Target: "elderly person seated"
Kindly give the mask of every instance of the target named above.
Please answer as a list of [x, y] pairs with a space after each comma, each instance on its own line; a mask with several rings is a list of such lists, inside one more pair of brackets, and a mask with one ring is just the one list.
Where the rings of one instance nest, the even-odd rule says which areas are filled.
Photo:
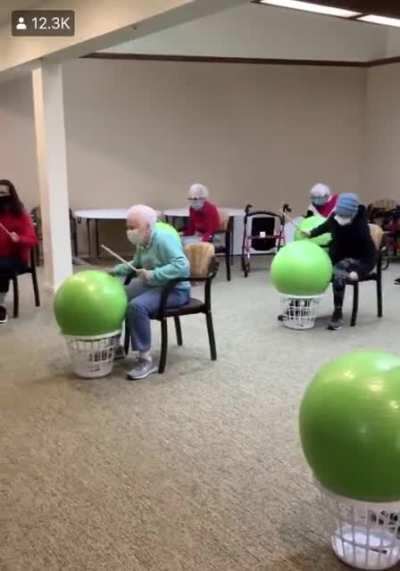
[[220, 218], [217, 206], [208, 200], [209, 191], [203, 184], [194, 184], [189, 188], [188, 198], [190, 206], [189, 215], [189, 221], [187, 226], [184, 231], [183, 242], [185, 245], [190, 243], [201, 242], [208, 242], [212, 241], [214, 235], [220, 228]]
[[[137, 248], [132, 264], [137, 270], [134, 278], [127, 286], [127, 292], [129, 303], [127, 313], [127, 319], [132, 348], [138, 355], [133, 368], [127, 375], [128, 380], [144, 379], [157, 370], [153, 362], [151, 351], [151, 319], [157, 316], [163, 287], [170, 281], [179, 278], [186, 278], [190, 276], [190, 264], [183, 250], [181, 242], [172, 234], [161, 227], [156, 227], [157, 215], [156, 211], [145, 205], [135, 205], [128, 211], [127, 220], [127, 238]], [[180, 307], [188, 303], [190, 296], [190, 282], [184, 281], [178, 283], [174, 288], [168, 298], [166, 307], [173, 308]], [[123, 277], [131, 273], [131, 269], [125, 264], [121, 264], [111, 270], [111, 274]]]
[[377, 251], [370, 232], [365, 206], [361, 204], [357, 195], [353, 193], [341, 193], [338, 199], [335, 211], [326, 221], [310, 232], [303, 233], [312, 238], [322, 235], [329, 232], [333, 235], [329, 253], [334, 267], [333, 279], [334, 311], [328, 329], [334, 331], [340, 329], [343, 325], [343, 306], [346, 283], [356, 281], [367, 276], [373, 269], [377, 261]]
[[327, 218], [332, 214], [335, 209], [337, 202], [338, 198], [338, 194], [331, 194], [330, 188], [326, 185], [322, 183], [317, 183], [311, 188], [310, 193], [310, 198], [311, 202], [307, 211], [306, 218], [315, 215], [319, 215], [325, 218]]

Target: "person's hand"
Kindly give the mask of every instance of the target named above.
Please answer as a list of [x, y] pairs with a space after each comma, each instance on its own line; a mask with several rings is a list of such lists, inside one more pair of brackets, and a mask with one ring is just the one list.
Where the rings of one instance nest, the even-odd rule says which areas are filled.
[[15, 232], [10, 232], [10, 238], [14, 243], [18, 243], [20, 240], [20, 239], [19, 235]]
[[150, 281], [150, 280], [152, 276], [152, 271], [144, 269], [137, 269], [136, 272], [136, 277], [137, 277], [147, 282]]

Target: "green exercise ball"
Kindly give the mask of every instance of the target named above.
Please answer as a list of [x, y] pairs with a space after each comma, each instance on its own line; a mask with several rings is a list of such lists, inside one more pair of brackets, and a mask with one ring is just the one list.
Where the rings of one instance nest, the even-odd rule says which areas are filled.
[[296, 242], [291, 242], [280, 250], [275, 257], [271, 266], [271, 276], [273, 284], [280, 293], [288, 295], [301, 296], [312, 296], [322, 294], [326, 289], [330, 281], [332, 274], [332, 263], [327, 253], [320, 247], [308, 240], [303, 240]]
[[158, 221], [157, 223], [156, 221], [156, 228], [163, 230], [175, 236], [179, 240], [180, 240], [180, 236], [177, 230], [171, 225], [167, 223], [162, 221]]
[[63, 334], [78, 336], [95, 336], [110, 333], [120, 329], [126, 312], [127, 304], [127, 299], [124, 287], [118, 279], [102, 271], [90, 270], [77, 273], [66, 279], [57, 291], [54, 302], [54, 311], [57, 322]]
[[[301, 233], [301, 231], [309, 231], [313, 230], [320, 225], [326, 221], [326, 219], [320, 215], [316, 215], [303, 219], [299, 226], [296, 230], [295, 235], [295, 240], [308, 239], [303, 235]], [[332, 239], [331, 233], [326, 233], [316, 238], [312, 238], [311, 241], [318, 245], [323, 247], [329, 245]]]
[[347, 354], [322, 367], [306, 391], [300, 407], [300, 433], [304, 454], [316, 478], [324, 487], [332, 492], [351, 499], [375, 502], [400, 501], [400, 359], [396, 356], [382, 352], [359, 351]]

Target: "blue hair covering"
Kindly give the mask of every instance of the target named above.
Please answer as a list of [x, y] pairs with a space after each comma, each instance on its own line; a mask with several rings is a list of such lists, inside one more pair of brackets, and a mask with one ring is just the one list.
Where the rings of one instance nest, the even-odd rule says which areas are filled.
[[353, 218], [357, 214], [360, 203], [359, 199], [357, 195], [353, 193], [343, 193], [339, 195], [339, 196], [335, 211], [337, 215], [346, 218]]

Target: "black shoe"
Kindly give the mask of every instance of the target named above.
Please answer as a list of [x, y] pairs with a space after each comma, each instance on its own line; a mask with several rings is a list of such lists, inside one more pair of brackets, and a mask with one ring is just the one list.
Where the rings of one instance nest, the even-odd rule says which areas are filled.
[[340, 330], [343, 326], [343, 314], [341, 309], [335, 308], [330, 322], [328, 325], [327, 329], [333, 331]]
[[115, 349], [114, 356], [114, 360], [120, 360], [125, 359], [126, 356], [124, 348], [122, 345], [118, 345]]
[[8, 321], [8, 317], [6, 308], [4, 306], [0, 306], [0, 324], [3, 324], [7, 322]]
[[394, 285], [400, 285], [400, 278], [396, 278], [398, 279], [395, 279], [394, 283], [396, 284]]

